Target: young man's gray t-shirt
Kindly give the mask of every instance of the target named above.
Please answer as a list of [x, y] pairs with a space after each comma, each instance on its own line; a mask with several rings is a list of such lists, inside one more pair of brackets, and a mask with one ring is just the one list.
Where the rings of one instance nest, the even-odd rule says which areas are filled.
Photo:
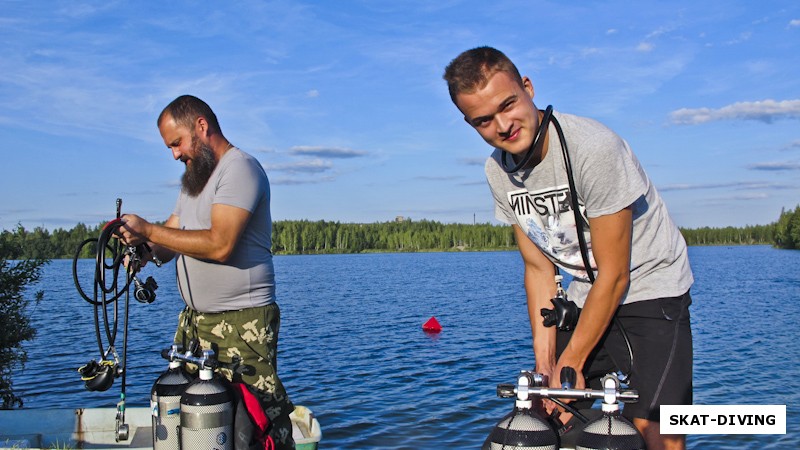
[[[670, 217], [664, 203], [626, 142], [608, 128], [593, 120], [567, 114], [553, 113], [563, 130], [568, 148], [591, 266], [597, 268], [591, 250], [591, 239], [587, 219], [615, 213], [633, 204], [633, 226], [631, 260], [631, 284], [622, 303], [678, 296], [688, 291], [693, 281], [684, 239]], [[571, 204], [568, 181], [559, 137], [551, 123], [548, 132], [548, 150], [543, 161], [534, 168], [508, 175], [500, 166], [501, 151], [496, 149], [485, 165], [486, 175], [495, 200], [495, 213], [498, 220], [519, 226], [532, 241], [551, 261], [574, 277], [568, 291], [569, 297], [582, 307], [591, 286], [584, 265], [577, 238], [577, 230]]]
[[256, 159], [236, 148], [232, 148], [223, 155], [203, 190], [197, 197], [190, 197], [181, 191], [173, 214], [179, 218], [180, 228], [188, 230], [211, 229], [211, 208], [213, 204], [224, 204], [244, 209], [251, 212], [251, 217], [230, 258], [224, 263], [198, 259], [178, 254], [176, 265], [178, 285], [183, 299], [188, 306], [200, 312], [222, 312], [266, 305], [275, 302], [275, 284], [271, 248], [270, 187], [265, 171]]

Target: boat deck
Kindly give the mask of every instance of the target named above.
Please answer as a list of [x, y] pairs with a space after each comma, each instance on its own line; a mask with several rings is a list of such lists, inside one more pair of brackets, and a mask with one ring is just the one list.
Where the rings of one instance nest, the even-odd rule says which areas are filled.
[[[0, 449], [153, 449], [151, 409], [144, 407], [126, 408], [125, 422], [129, 427], [129, 440], [116, 442], [116, 408], [43, 409], [30, 409], [0, 410]], [[293, 436], [298, 450], [316, 450], [322, 435], [319, 423], [310, 410], [302, 406], [297, 406], [291, 416], [293, 427]]]

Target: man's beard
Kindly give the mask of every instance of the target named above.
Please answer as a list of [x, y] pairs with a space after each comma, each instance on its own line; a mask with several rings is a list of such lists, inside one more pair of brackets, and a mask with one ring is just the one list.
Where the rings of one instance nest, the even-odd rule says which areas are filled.
[[213, 151], [210, 146], [198, 142], [197, 136], [193, 136], [192, 141], [192, 145], [195, 149], [194, 155], [186, 166], [186, 169], [181, 179], [183, 192], [192, 197], [197, 197], [205, 187], [217, 164]]

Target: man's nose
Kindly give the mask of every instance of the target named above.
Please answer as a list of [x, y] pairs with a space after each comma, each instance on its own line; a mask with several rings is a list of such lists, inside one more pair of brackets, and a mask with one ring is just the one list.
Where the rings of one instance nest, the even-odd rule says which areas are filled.
[[172, 148], [171, 149], [172, 153], [175, 160], [179, 160], [181, 158], [182, 154], [182, 153], [178, 147], [174, 147]]
[[498, 132], [501, 136], [506, 137], [510, 135], [512, 126], [512, 121], [507, 119], [501, 114], [497, 114], [495, 117], [496, 127], [497, 125]]

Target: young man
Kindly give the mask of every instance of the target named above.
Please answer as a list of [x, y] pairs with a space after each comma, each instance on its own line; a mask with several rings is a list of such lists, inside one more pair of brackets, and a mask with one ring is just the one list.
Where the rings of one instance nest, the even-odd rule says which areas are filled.
[[[452, 100], [467, 121], [494, 150], [485, 167], [498, 220], [512, 224], [524, 264], [524, 278], [537, 372], [548, 375], [552, 387], [560, 387], [559, 373], [564, 366], [577, 370], [577, 388], [584, 388], [587, 378], [617, 369], [630, 373], [630, 387], [639, 390], [639, 402], [625, 405], [624, 414], [640, 429], [650, 450], [685, 448], [684, 436], [659, 434], [660, 404], [692, 404], [692, 348], [689, 315], [689, 289], [693, 281], [684, 240], [668, 214], [666, 207], [626, 142], [596, 121], [557, 112], [545, 121], [539, 139], [540, 124], [550, 115], [535, 107], [533, 85], [502, 52], [487, 46], [464, 51], [448, 65], [444, 75]], [[566, 294], [582, 309], [573, 332], [544, 326], [541, 310], [554, 308], [556, 266], [574, 276]], [[577, 206], [573, 202], [562, 146], [566, 146], [577, 196]], [[590, 268], [586, 268], [577, 233], [582, 230]], [[559, 139], [556, 123], [563, 129], [564, 142]], [[581, 213], [576, 223], [574, 207]]]
[[278, 449], [294, 449], [289, 413], [294, 409], [277, 374], [277, 347], [280, 322], [280, 311], [275, 299], [275, 284], [271, 248], [270, 183], [263, 168], [257, 160], [232, 145], [223, 135], [215, 114], [207, 104], [198, 98], [186, 95], [177, 98], [162, 111], [156, 123], [164, 142], [174, 158], [186, 164], [181, 191], [174, 211], [163, 226], [150, 223], [135, 214], [122, 215], [121, 238], [131, 246], [148, 241], [154, 254], [163, 261], [176, 257], [178, 287], [186, 306], [180, 314], [175, 342], [185, 347], [191, 339], [198, 338], [202, 348], [214, 347], [220, 362], [231, 363], [235, 356], [245, 370], [240, 373], [222, 369], [227, 378], [246, 383], [256, 389], [263, 407], [272, 424], [271, 434]]

